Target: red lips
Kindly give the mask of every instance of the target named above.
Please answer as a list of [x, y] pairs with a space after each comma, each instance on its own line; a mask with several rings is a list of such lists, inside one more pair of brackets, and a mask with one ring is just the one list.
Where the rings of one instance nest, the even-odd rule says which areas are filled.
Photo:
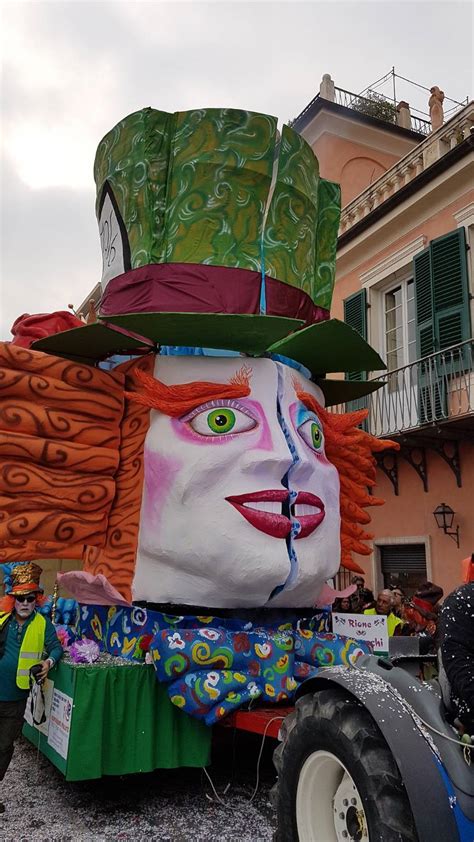
[[[276, 511], [266, 511], [244, 505], [254, 503], [273, 503], [275, 510], [283, 503], [287, 501], [290, 493], [286, 490], [266, 490], [247, 494], [230, 496], [225, 499], [234, 506], [252, 526], [273, 537], [280, 538], [286, 538], [291, 530], [292, 521], [287, 517]], [[294, 502], [291, 507], [292, 519], [297, 520], [301, 527], [296, 539], [307, 537], [318, 527], [325, 517], [325, 509], [322, 500], [312, 493], [303, 491], [298, 493]], [[314, 514], [301, 514], [294, 509], [302, 505], [313, 506], [319, 510]]]

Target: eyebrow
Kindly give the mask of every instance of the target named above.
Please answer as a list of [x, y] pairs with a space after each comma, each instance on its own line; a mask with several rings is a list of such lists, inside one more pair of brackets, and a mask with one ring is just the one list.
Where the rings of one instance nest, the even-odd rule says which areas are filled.
[[293, 387], [297, 398], [308, 410], [320, 415], [322, 421], [325, 420], [326, 412], [313, 395], [305, 391], [303, 386], [295, 376], [292, 381]]
[[227, 383], [219, 383], [204, 381], [197, 381], [176, 385], [168, 385], [143, 371], [137, 369], [134, 376], [138, 382], [137, 391], [126, 391], [125, 395], [129, 399], [172, 417], [179, 417], [191, 411], [206, 401], [247, 397], [250, 393], [250, 379], [252, 370], [244, 365], [240, 370], [235, 373]]

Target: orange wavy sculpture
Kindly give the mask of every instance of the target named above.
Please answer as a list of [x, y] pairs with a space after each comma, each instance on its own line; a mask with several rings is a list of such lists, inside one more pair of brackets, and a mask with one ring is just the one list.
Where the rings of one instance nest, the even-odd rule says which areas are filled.
[[373, 454], [388, 449], [399, 449], [399, 445], [393, 441], [378, 439], [358, 427], [368, 415], [368, 410], [342, 414], [331, 413], [324, 409], [312, 395], [303, 391], [295, 383], [298, 398], [311, 410], [317, 414], [323, 424], [325, 440], [325, 452], [329, 461], [337, 467], [340, 479], [341, 547], [341, 565], [349, 570], [360, 573], [365, 572], [354, 560], [352, 556], [353, 552], [363, 555], [370, 555], [372, 549], [363, 542], [373, 539], [373, 534], [365, 531], [360, 525], [369, 523], [371, 519], [366, 508], [385, 504], [383, 500], [368, 493], [368, 489], [376, 485], [376, 464]]
[[124, 406], [123, 375], [103, 371], [6, 343], [0, 343], [0, 561], [19, 561], [37, 558], [82, 558], [84, 544], [103, 545], [109, 515], [115, 496], [115, 474], [119, 465], [120, 427]]
[[[144, 472], [144, 444], [150, 421], [150, 407], [128, 400], [125, 405], [125, 413], [121, 427], [122, 442], [120, 452], [120, 462], [115, 479], [116, 485], [116, 493], [114, 505], [109, 518], [105, 546], [100, 548], [92, 546], [86, 548], [84, 558], [84, 570], [93, 574], [103, 574], [116, 589], [128, 600], [132, 599], [131, 588], [136, 558]], [[116, 370], [125, 375], [125, 385], [127, 389], [139, 388], [140, 374], [152, 372], [154, 356], [145, 356], [138, 361], [134, 361], [122, 365]]]

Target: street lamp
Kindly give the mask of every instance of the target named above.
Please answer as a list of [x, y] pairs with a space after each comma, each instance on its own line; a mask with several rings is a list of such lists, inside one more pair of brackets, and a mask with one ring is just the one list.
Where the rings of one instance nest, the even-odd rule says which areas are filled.
[[444, 533], [453, 538], [459, 549], [459, 525], [457, 525], [455, 530], [452, 530], [453, 522], [455, 513], [451, 507], [444, 503], [440, 503], [433, 513], [438, 527], [443, 529]]

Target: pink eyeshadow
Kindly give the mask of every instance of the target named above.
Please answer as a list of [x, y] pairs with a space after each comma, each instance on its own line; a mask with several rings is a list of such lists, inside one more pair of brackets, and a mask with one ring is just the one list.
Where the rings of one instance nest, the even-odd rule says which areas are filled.
[[[195, 432], [187, 423], [175, 418], [170, 418], [171, 426], [173, 431], [178, 438], [189, 443], [205, 446], [221, 446], [239, 438], [245, 439], [256, 432], [256, 428], [243, 433], [218, 437], [220, 436], [202, 436]], [[245, 398], [239, 400], [243, 407], [247, 408], [260, 425], [259, 438], [253, 447], [257, 449], [267, 450], [271, 450], [273, 446], [270, 427], [266, 416], [260, 403], [251, 399]], [[276, 409], [275, 412], [275, 420], [277, 423], [276, 416]]]
[[145, 448], [144, 461], [145, 469], [143, 507], [144, 520], [152, 521], [155, 528], [158, 524], [165, 500], [174, 481], [176, 475], [182, 467], [182, 463], [179, 459], [165, 457], [165, 456]]
[[[323, 463], [327, 464], [331, 464], [327, 458], [325, 454], [317, 453], [310, 448], [303, 439], [298, 432], [296, 420], [296, 416], [298, 408], [302, 405], [301, 402], [293, 402], [289, 407], [289, 412], [293, 428], [295, 433], [298, 437], [298, 441], [318, 460]], [[324, 424], [323, 426], [323, 433], [324, 431]]]

